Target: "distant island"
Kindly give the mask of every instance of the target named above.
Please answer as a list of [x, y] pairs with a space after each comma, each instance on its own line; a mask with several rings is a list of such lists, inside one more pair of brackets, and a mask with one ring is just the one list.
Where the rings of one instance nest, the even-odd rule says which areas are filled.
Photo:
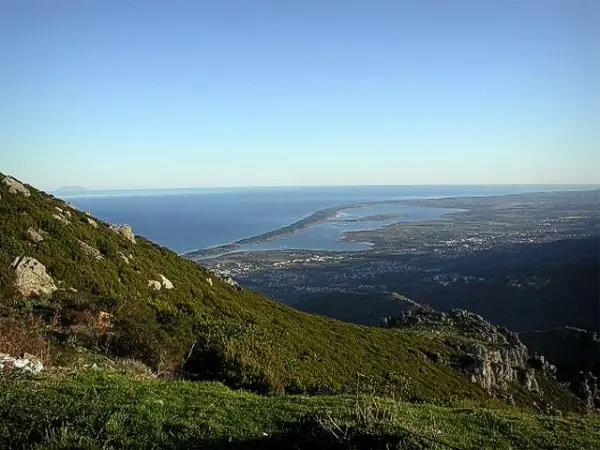
[[64, 195], [80, 194], [88, 192], [88, 189], [85, 188], [81, 186], [64, 186], [57, 189], [52, 192], [53, 194]]

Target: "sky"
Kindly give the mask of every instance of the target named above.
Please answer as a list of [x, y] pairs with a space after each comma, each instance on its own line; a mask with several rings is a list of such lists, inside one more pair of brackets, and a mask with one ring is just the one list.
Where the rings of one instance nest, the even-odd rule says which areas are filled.
[[0, 0], [0, 170], [46, 190], [74, 184], [92, 189], [298, 185], [508, 183], [600, 183], [600, 0], [209, 0], [187, 1]]

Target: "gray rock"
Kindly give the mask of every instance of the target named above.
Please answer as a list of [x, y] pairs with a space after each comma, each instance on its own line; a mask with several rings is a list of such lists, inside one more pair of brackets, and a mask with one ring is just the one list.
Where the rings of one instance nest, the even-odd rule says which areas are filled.
[[148, 282], [148, 286], [153, 289], [158, 291], [159, 290], [163, 288], [169, 290], [174, 288], [174, 286], [172, 282], [163, 275], [159, 273], [159, 276], [160, 280], [149, 280]]
[[136, 243], [134, 234], [133, 233], [132, 229], [129, 225], [123, 224], [125, 225], [111, 225], [110, 228], [113, 231], [119, 234], [126, 239], [135, 244]]
[[26, 353], [21, 358], [13, 357], [4, 353], [0, 353], [0, 376], [6, 373], [12, 373], [16, 372], [38, 374], [44, 369], [43, 363], [36, 357]]
[[162, 285], [160, 281], [153, 280], [149, 280], [148, 283], [148, 287], [154, 290], [159, 291], [162, 287]]
[[21, 295], [27, 297], [32, 295], [49, 294], [57, 290], [56, 284], [50, 275], [46, 271], [45, 266], [33, 258], [24, 256], [22, 257], [17, 257], [13, 262], [11, 266], [15, 272], [15, 287], [17, 292]]
[[88, 256], [93, 258], [97, 260], [101, 260], [104, 259], [104, 258], [100, 251], [81, 240], [77, 240], [84, 253]]
[[53, 214], [53, 218], [57, 219], [58, 220], [63, 223], [63, 224], [68, 225], [71, 223], [68, 219], [61, 214], [59, 213], [55, 213], [57, 214]]
[[588, 371], [586, 372], [581, 371], [571, 382], [570, 387], [573, 393], [582, 399], [588, 409], [591, 410], [595, 408], [600, 408], [600, 388], [598, 385], [598, 378]]
[[226, 276], [228, 277], [224, 277], [223, 280], [225, 283], [229, 285], [236, 290], [241, 291], [243, 290], [242, 286], [230, 276]]
[[225, 283], [234, 289], [239, 291], [243, 291], [243, 287], [230, 276], [230, 275], [226, 274], [222, 274], [217, 272], [213, 272], [214, 275], [223, 282]]
[[31, 195], [30, 191], [21, 183], [11, 177], [5, 176], [1, 182], [7, 186], [8, 186], [8, 192], [11, 194], [21, 194], [27, 197]]
[[63, 215], [62, 216], [70, 219], [72, 216], [71, 212], [68, 210], [64, 210], [59, 207], [55, 207], [56, 210], [58, 211], [59, 215]]
[[167, 289], [168, 290], [175, 288], [174, 287], [173, 283], [163, 275], [161, 274], [159, 274], [160, 282], [163, 288]]
[[44, 238], [41, 233], [41, 230], [36, 230], [31, 227], [26, 231], [26, 232], [28, 239], [35, 243], [39, 243], [43, 241], [45, 239]]

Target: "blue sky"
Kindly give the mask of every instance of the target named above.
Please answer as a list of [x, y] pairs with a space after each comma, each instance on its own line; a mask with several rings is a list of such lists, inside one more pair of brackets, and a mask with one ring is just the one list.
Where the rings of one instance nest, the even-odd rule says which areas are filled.
[[600, 2], [596, 0], [414, 0], [343, 0], [54, 1], [0, 0], [0, 170], [46, 189], [75, 184], [90, 188], [133, 188], [268, 185], [512, 183], [600, 182], [600, 83], [598, 57]]

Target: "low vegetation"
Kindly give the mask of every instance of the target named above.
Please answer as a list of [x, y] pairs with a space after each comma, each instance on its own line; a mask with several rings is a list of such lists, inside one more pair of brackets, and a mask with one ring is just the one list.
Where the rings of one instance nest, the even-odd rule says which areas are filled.
[[504, 411], [468, 408], [454, 408], [399, 402], [366, 394], [347, 396], [263, 396], [241, 391], [234, 391], [219, 383], [211, 382], [163, 381], [148, 378], [134, 379], [125, 373], [87, 370], [75, 376], [57, 374], [36, 380], [7, 380], [0, 382], [0, 448], [71, 449], [170, 449], [209, 448], [388, 449], [448, 449], [489, 448], [505, 449], [548, 448], [594, 449], [600, 447], [600, 421], [598, 417], [543, 416], [512, 409]]

